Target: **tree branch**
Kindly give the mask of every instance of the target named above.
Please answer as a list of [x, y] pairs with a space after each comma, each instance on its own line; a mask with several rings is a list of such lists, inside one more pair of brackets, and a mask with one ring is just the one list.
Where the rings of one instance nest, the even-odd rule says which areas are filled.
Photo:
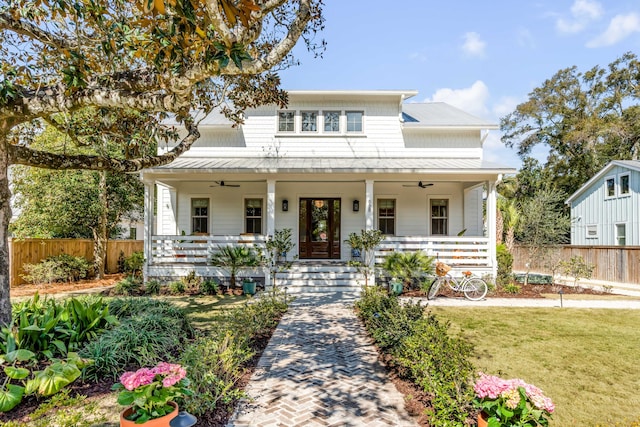
[[46, 31], [41, 27], [35, 25], [30, 22], [25, 22], [24, 20], [16, 19], [9, 13], [5, 12], [0, 14], [0, 30], [8, 30], [28, 37], [39, 41], [44, 44], [55, 48], [60, 51], [73, 49], [77, 46], [67, 43], [66, 40], [59, 38]]
[[118, 159], [101, 156], [77, 155], [63, 155], [35, 150], [25, 146], [13, 145], [8, 146], [8, 155], [10, 164], [18, 164], [49, 169], [65, 170], [70, 169], [103, 170], [122, 172], [135, 172], [145, 168], [160, 166], [170, 163], [183, 153], [187, 151], [200, 136], [197, 126], [191, 120], [184, 124], [188, 132], [187, 136], [181, 140], [179, 144], [165, 154], [149, 157], [133, 159]]

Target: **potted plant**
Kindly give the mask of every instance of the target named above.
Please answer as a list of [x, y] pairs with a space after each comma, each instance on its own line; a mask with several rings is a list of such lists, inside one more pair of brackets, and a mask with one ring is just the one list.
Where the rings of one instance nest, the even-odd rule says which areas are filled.
[[186, 376], [186, 371], [181, 365], [162, 362], [153, 368], [141, 368], [134, 372], [125, 372], [120, 378], [120, 382], [113, 385], [112, 390], [120, 391], [117, 402], [128, 407], [120, 414], [120, 426], [132, 427], [138, 425], [152, 426], [156, 427], [169, 426], [169, 422], [178, 415], [178, 406], [174, 399], [184, 396], [191, 396], [192, 392], [188, 388], [190, 382]]
[[249, 277], [248, 278], [244, 278], [242, 283], [243, 285], [243, 293], [246, 295], [254, 295], [256, 292], [256, 283], [253, 278]]
[[261, 265], [261, 259], [254, 249], [243, 245], [237, 246], [219, 246], [217, 252], [211, 257], [210, 262], [212, 265], [220, 267], [228, 271], [230, 278], [230, 287], [235, 289], [236, 283], [236, 277], [239, 271], [246, 268], [257, 267]]
[[414, 252], [393, 252], [386, 257], [381, 267], [385, 271], [387, 275], [393, 278], [401, 278], [402, 282], [398, 283], [398, 281], [392, 279], [389, 283], [391, 293], [400, 294], [404, 288], [408, 289], [411, 288], [415, 280], [433, 271], [433, 258], [428, 256], [422, 251]]
[[499, 377], [481, 374], [474, 386], [475, 396], [474, 403], [481, 411], [478, 417], [478, 427], [536, 426], [540, 425], [547, 426], [555, 407], [551, 400], [538, 388], [519, 379], [505, 380]]
[[[380, 230], [361, 230], [360, 236], [355, 233], [351, 233], [346, 241], [347, 243], [360, 250], [360, 258], [352, 260], [348, 264], [356, 268], [358, 272], [364, 275], [365, 279], [365, 286], [368, 286], [369, 277], [375, 270], [374, 262], [375, 260], [375, 249], [385, 237]], [[354, 252], [352, 252], [353, 257]]]
[[361, 236], [355, 233], [350, 233], [348, 237], [345, 241], [351, 248], [351, 258], [355, 261], [360, 260], [362, 253], [363, 245], [363, 241]]
[[[292, 249], [294, 245], [291, 238], [292, 231], [289, 227], [284, 229], [275, 231], [273, 236], [268, 236], [265, 245], [265, 249], [263, 255], [263, 262], [269, 271], [272, 281], [272, 285], [276, 288], [276, 279], [277, 273], [284, 272], [290, 269], [292, 265], [292, 261], [287, 261], [287, 255]], [[297, 259], [297, 256], [293, 256], [293, 260]]]

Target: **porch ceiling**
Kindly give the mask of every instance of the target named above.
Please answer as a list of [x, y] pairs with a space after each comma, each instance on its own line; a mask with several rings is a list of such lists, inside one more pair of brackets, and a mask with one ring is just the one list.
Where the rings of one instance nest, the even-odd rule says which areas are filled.
[[504, 174], [517, 172], [514, 168], [478, 159], [442, 158], [288, 158], [204, 158], [180, 157], [170, 164], [146, 170], [145, 174], [188, 173], [259, 173], [263, 174], [286, 173], [332, 173], [355, 174], [369, 173], [418, 174], [487, 174]]

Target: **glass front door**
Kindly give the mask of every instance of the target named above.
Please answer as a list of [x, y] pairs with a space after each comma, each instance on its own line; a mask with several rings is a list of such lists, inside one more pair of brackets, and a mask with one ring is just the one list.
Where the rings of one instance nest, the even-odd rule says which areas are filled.
[[300, 252], [299, 257], [302, 259], [340, 259], [340, 199], [314, 199], [306, 198], [300, 199], [299, 214], [299, 246]]

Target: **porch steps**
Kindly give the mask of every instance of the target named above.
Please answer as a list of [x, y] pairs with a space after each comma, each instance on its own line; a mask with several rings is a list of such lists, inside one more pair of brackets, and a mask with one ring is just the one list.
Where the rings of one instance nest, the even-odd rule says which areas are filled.
[[355, 268], [342, 263], [310, 263], [295, 263], [288, 272], [278, 273], [276, 279], [278, 287], [286, 287], [288, 293], [308, 293], [359, 292], [361, 287], [364, 283], [364, 275], [360, 274]]

